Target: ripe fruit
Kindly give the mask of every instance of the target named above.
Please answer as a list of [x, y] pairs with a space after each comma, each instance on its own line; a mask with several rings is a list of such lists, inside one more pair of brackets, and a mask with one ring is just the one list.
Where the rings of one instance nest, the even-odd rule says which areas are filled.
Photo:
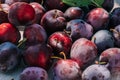
[[27, 3], [23, 2], [14, 2], [16, 3], [12, 4], [9, 10], [8, 14], [8, 18], [11, 23], [18, 26], [19, 25], [27, 25], [32, 23], [35, 17], [35, 11], [33, 7]]
[[77, 61], [82, 69], [84, 69], [88, 66], [93, 63], [93, 62], [97, 56], [97, 48], [95, 44], [89, 40], [85, 38], [81, 38], [77, 40], [73, 43], [73, 44], [71, 48], [70, 55], [71, 58]]
[[13, 43], [18, 43], [18, 42], [20, 39], [20, 33], [16, 27], [9, 23], [4, 23], [0, 24], [0, 43], [4, 42], [9, 41]]
[[30, 0], [4, 0], [4, 3], [10, 5], [11, 5], [16, 2], [30, 2]]
[[108, 69], [112, 71], [113, 70], [116, 68], [119, 68], [120, 66], [120, 61], [119, 63], [120, 59], [120, 49], [118, 48], [110, 48], [106, 50], [101, 53], [99, 60], [101, 62], [106, 62], [107, 66], [108, 64]]
[[64, 15], [67, 20], [78, 19], [82, 19], [84, 16], [84, 12], [81, 8], [77, 7], [69, 7], [64, 13]]
[[34, 22], [39, 23], [41, 19], [45, 12], [45, 10], [43, 6], [36, 2], [31, 2], [30, 5], [34, 8], [35, 12], [35, 17]]
[[27, 69], [26, 67], [20, 75], [20, 80], [48, 80], [48, 76], [47, 71], [39, 67], [27, 67]]
[[99, 54], [106, 49], [113, 47], [114, 47], [114, 38], [112, 34], [112, 33], [107, 30], [100, 30], [94, 34], [92, 38], [92, 43], [93, 41], [96, 45], [98, 49]]
[[116, 8], [115, 7], [111, 13], [110, 22], [110, 27], [114, 28], [114, 27], [119, 25], [120, 23], [120, 19], [119, 21], [120, 15], [119, 16], [120, 12], [120, 7]]
[[48, 43], [53, 49], [53, 51], [55, 55], [59, 55], [60, 52], [64, 52], [66, 55], [67, 56], [68, 56], [72, 45], [72, 41], [70, 37], [64, 32], [54, 32], [54, 33], [50, 35], [48, 39]]
[[70, 36], [72, 39], [74, 41], [80, 38], [85, 38], [90, 39], [93, 34], [93, 27], [91, 25], [80, 19], [74, 19], [68, 22], [66, 27], [66, 31], [69, 31], [70, 32]]
[[50, 58], [51, 60], [52, 51], [50, 47], [45, 44], [35, 44], [37, 45], [30, 46], [26, 49], [23, 55], [25, 63], [29, 66], [36, 66], [41, 67], [45, 69], [49, 69], [51, 67], [50, 64], [51, 66], [51, 62]]
[[21, 59], [20, 55], [20, 51], [17, 47], [17, 46], [12, 43], [8, 42], [5, 42], [1, 44], [0, 47], [0, 71], [6, 72], [13, 69], [19, 64]]
[[120, 25], [116, 26], [114, 29], [110, 29], [112, 30], [115, 41], [115, 46], [120, 47]]
[[79, 66], [77, 62], [73, 60], [69, 59], [63, 60], [65, 59], [60, 59], [62, 60], [58, 60], [53, 67], [54, 80], [80, 80], [81, 78], [81, 71]]
[[26, 45], [27, 46], [35, 44], [44, 43], [46, 42], [47, 38], [47, 34], [43, 27], [41, 25], [37, 24], [31, 24], [33, 25], [26, 26], [23, 34], [25, 36], [23, 37], [27, 39], [25, 43]]
[[57, 9], [58, 9], [62, 11], [64, 11], [69, 7], [67, 5], [62, 2], [62, 0], [44, 0], [45, 1], [44, 4], [44, 8], [45, 6], [46, 10], [50, 11], [48, 10]]
[[86, 19], [87, 22], [92, 25], [95, 30], [105, 29], [107, 27], [109, 20], [109, 15], [107, 11], [102, 8], [96, 8], [92, 10], [87, 14]]
[[110, 72], [105, 66], [97, 64], [93, 64], [95, 65], [92, 65], [85, 69], [82, 74], [82, 80], [111, 80], [111, 76]]
[[56, 31], [61, 31], [65, 28], [66, 24], [66, 18], [65, 20], [64, 15], [62, 11], [56, 9], [52, 9], [54, 10], [51, 10], [45, 13], [42, 18], [41, 20], [41, 24], [45, 29], [48, 33], [48, 34], [52, 33]]

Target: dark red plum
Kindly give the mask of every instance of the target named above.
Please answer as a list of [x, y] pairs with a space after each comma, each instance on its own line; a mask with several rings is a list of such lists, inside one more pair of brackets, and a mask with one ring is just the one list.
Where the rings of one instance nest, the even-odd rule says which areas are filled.
[[65, 56], [68, 56], [72, 45], [72, 39], [64, 32], [54, 32], [54, 33], [50, 35], [48, 39], [48, 43], [53, 49], [54, 54], [57, 55], [61, 55], [58, 53], [63, 52], [67, 55]]
[[12, 43], [8, 42], [5, 42], [1, 44], [0, 47], [0, 71], [5, 72], [7, 72], [11, 70], [15, 69], [15, 68], [19, 63], [20, 65], [21, 57], [20, 51], [17, 46]]
[[26, 38], [27, 39], [25, 43], [27, 45], [25, 46], [33, 45], [41, 43], [45, 43], [47, 40], [47, 34], [43, 27], [41, 25], [37, 24], [31, 24], [33, 25], [26, 26], [24, 31], [23, 34], [24, 38]]
[[105, 66], [97, 64], [93, 64], [95, 65], [92, 65], [88, 67], [83, 71], [82, 76], [82, 80], [111, 80], [111, 73], [110, 72]]
[[114, 8], [112, 12], [111, 11], [110, 23], [109, 22], [110, 27], [114, 28], [116, 26], [120, 25], [120, 19], [119, 21], [120, 15], [119, 16], [120, 12], [120, 7], [116, 7], [118, 8]]
[[115, 69], [116, 68], [120, 68], [120, 61], [119, 63], [120, 59], [120, 48], [110, 48], [106, 50], [101, 53], [99, 60], [101, 62], [106, 62], [106, 64], [109, 70], [111, 71]]
[[61, 30], [65, 29], [66, 25], [66, 19], [64, 17], [64, 13], [61, 11], [57, 9], [52, 9], [54, 10], [47, 11], [43, 16], [41, 20], [41, 24], [45, 29], [48, 33], [52, 33], [56, 31], [63, 31]]
[[64, 13], [64, 15], [67, 20], [78, 19], [82, 19], [84, 16], [84, 12], [81, 8], [77, 7], [69, 7]]
[[79, 66], [77, 62], [69, 59], [65, 60], [58, 60], [53, 67], [54, 80], [81, 80], [81, 71]]
[[98, 31], [94, 34], [92, 38], [92, 42], [93, 42], [97, 45], [98, 51], [99, 54], [106, 49], [114, 47], [114, 38], [111, 32], [107, 30], [100, 30]]
[[85, 38], [90, 39], [92, 37], [93, 33], [93, 27], [91, 25], [80, 19], [75, 19], [73, 20], [72, 20], [68, 22], [66, 27], [66, 31], [70, 32], [70, 36], [72, 39], [74, 41], [80, 38]]
[[86, 22], [87, 22], [92, 25], [96, 32], [98, 30], [107, 28], [109, 20], [109, 13], [105, 10], [102, 8], [94, 8], [96, 9], [93, 9], [87, 14], [86, 18]]
[[39, 23], [41, 19], [45, 12], [45, 11], [44, 7], [40, 4], [36, 2], [31, 2], [30, 5], [34, 8], [36, 16], [35, 14], [35, 20], [34, 21], [35, 23]]
[[10, 23], [4, 23], [0, 24], [0, 43], [8, 41], [14, 43], [18, 43], [18, 42], [20, 39], [21, 38], [19, 30], [13, 25]]
[[73, 59], [76, 60], [79, 64], [82, 70], [83, 69], [84, 69], [93, 63], [97, 56], [97, 47], [94, 43], [89, 40], [85, 38], [81, 38], [77, 40], [73, 43], [73, 44], [71, 48], [70, 56], [72, 60]]
[[27, 64], [29, 66], [34, 66], [43, 68], [47, 70], [51, 67], [51, 59], [52, 51], [51, 47], [45, 44], [35, 44], [37, 45], [30, 46], [26, 49], [23, 55], [25, 64]]
[[15, 3], [11, 5], [8, 13], [8, 18], [11, 23], [18, 26], [21, 25], [27, 25], [33, 23], [33, 21], [35, 17], [35, 11], [33, 7], [27, 3], [23, 2], [15, 2]]
[[27, 67], [27, 69], [26, 67], [20, 75], [20, 80], [48, 80], [48, 75], [47, 71], [40, 67]]
[[62, 11], [64, 11], [69, 7], [67, 5], [62, 2], [62, 0], [45, 0], [44, 5], [44, 6], [46, 9], [47, 10], [58, 9]]

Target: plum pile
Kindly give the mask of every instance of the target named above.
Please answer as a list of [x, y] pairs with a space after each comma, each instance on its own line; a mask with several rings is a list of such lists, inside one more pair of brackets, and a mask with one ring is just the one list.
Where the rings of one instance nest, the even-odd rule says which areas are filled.
[[[114, 0], [1, 0], [0, 7], [0, 72], [5, 74], [10, 71], [14, 72], [22, 63], [24, 68], [19, 75], [19, 80], [112, 80], [119, 80], [120, 66], [120, 19], [119, 21], [120, 7], [113, 9], [114, 3], [113, 5]], [[116, 75], [116, 79], [113, 79], [112, 75]], [[21, 34], [21, 29], [24, 34]]]

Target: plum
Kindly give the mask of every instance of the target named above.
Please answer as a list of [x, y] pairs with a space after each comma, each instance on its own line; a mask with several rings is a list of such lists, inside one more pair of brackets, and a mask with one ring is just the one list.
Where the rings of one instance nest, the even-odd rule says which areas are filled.
[[76, 40], [79, 38], [85, 38], [90, 39], [92, 37], [93, 33], [93, 27], [91, 25], [80, 19], [74, 19], [72, 20], [67, 23], [66, 30], [67, 31], [69, 32], [70, 30], [70, 36], [74, 42]]
[[40, 43], [45, 43], [47, 40], [47, 34], [43, 27], [41, 25], [37, 24], [31, 24], [33, 25], [29, 25], [25, 27], [23, 34], [24, 38], [26, 38], [27, 39], [25, 43], [27, 45], [25, 46], [34, 45]]
[[114, 47], [114, 38], [111, 32], [107, 30], [100, 30], [98, 31], [94, 34], [92, 38], [92, 42], [93, 42], [97, 45], [99, 54], [106, 49], [113, 47]]
[[45, 44], [45, 43], [43, 44], [38, 44], [29, 46], [24, 52], [23, 54], [23, 58], [26, 65], [30, 66], [34, 66], [43, 68], [47, 70], [50, 68], [52, 63], [51, 62], [52, 51], [51, 47]]
[[95, 30], [95, 31], [99, 31], [98, 30], [107, 28], [109, 20], [109, 14], [105, 9], [101, 8], [94, 8], [96, 9], [92, 9], [87, 15], [86, 18], [86, 22], [87, 22], [92, 25]]
[[114, 27], [119, 25], [120, 23], [120, 19], [119, 21], [120, 15], [119, 16], [120, 12], [120, 7], [116, 7], [118, 8], [114, 8], [112, 12], [111, 11], [110, 23], [109, 22], [110, 27], [114, 28]]
[[19, 64], [20, 64], [21, 58], [20, 50], [19, 50], [17, 46], [10, 42], [5, 42], [1, 44], [0, 45], [0, 71], [5, 72], [12, 70]]
[[64, 17], [64, 13], [61, 11], [57, 9], [52, 9], [54, 10], [50, 10], [45, 13], [42, 18], [40, 23], [44, 28], [47, 32], [49, 34], [50, 34], [56, 31], [63, 31], [61, 30], [65, 29], [66, 25], [66, 19]]
[[111, 29], [115, 40], [115, 46], [120, 47], [120, 25], [117, 26], [113, 29]]
[[0, 43], [8, 41], [13, 43], [17, 44], [21, 37], [20, 34], [19, 30], [13, 25], [10, 23], [3, 23], [1, 24], [0, 25]]
[[29, 3], [31, 1], [29, 0], [4, 0], [4, 3], [10, 5], [11, 5], [16, 2], [25, 2]]
[[120, 66], [120, 61], [119, 63], [120, 59], [120, 48], [110, 48], [106, 50], [101, 53], [99, 60], [101, 62], [106, 62], [106, 64], [109, 70], [111, 71], [115, 69], [115, 68], [119, 68]]
[[20, 75], [20, 79], [18, 80], [48, 80], [48, 75], [47, 71], [40, 67], [27, 67], [27, 69], [26, 67]]
[[53, 68], [54, 80], [81, 80], [81, 71], [79, 66], [77, 62], [73, 60], [69, 59], [63, 60], [65, 59], [60, 59], [62, 60], [58, 60], [54, 65]]
[[85, 69], [82, 74], [82, 80], [111, 80], [111, 73], [110, 72], [105, 66], [97, 64], [94, 64], [90, 66]]
[[70, 54], [70, 58], [76, 60], [79, 64], [82, 70], [83, 69], [84, 69], [91, 64], [92, 64], [95, 59], [96, 59], [97, 55], [97, 47], [94, 43], [89, 40], [85, 38], [81, 38], [77, 40], [76, 40], [73, 44], [71, 48]]
[[64, 52], [66, 55], [67, 56], [68, 56], [72, 45], [72, 39], [64, 32], [54, 32], [54, 33], [50, 35], [48, 39], [48, 43], [53, 49], [53, 51], [54, 55], [61, 56], [59, 54], [60, 52]]
[[44, 7], [40, 4], [36, 2], [31, 2], [30, 4], [35, 10], [35, 15], [36, 13], [34, 21], [35, 23], [39, 23], [43, 15], [44, 15], [45, 11]]
[[84, 12], [81, 8], [77, 7], [69, 7], [64, 13], [64, 15], [67, 20], [78, 19], [82, 19], [84, 16]]
[[9, 10], [8, 15], [9, 22], [17, 26], [24, 25], [32, 24], [35, 17], [35, 11], [33, 7], [27, 3], [25, 2], [15, 2], [15, 3], [11, 5]]

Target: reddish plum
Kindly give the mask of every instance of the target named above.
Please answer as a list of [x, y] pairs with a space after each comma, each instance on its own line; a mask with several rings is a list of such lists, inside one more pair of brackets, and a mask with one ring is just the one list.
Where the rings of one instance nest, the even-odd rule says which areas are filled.
[[26, 64], [29, 66], [36, 66], [41, 67], [47, 70], [51, 67], [51, 59], [52, 51], [51, 47], [50, 47], [45, 44], [35, 44], [37, 45], [30, 46], [26, 49], [23, 55], [25, 63]]
[[97, 56], [97, 48], [95, 44], [89, 40], [85, 38], [81, 38], [77, 40], [73, 43], [73, 44], [71, 48], [70, 57], [75, 60], [78, 61], [79, 64], [82, 69], [86, 68], [88, 66], [93, 63], [93, 62]]
[[8, 13], [8, 18], [11, 23], [18, 26], [19, 25], [27, 25], [32, 23], [35, 17], [35, 11], [33, 7], [27, 3], [23, 2], [15, 2], [15, 3], [11, 5]]
[[69, 7], [64, 13], [64, 15], [67, 20], [78, 19], [82, 19], [84, 15], [84, 12], [81, 8], [77, 7]]
[[41, 20], [41, 24], [49, 34], [55, 32], [56, 31], [60, 31], [64, 29], [66, 25], [66, 18], [65, 20], [63, 12], [57, 9], [52, 9], [54, 10], [47, 11], [43, 16]]
[[81, 71], [79, 66], [77, 62], [73, 60], [68, 59], [66, 60], [58, 60], [53, 67], [54, 80], [81, 80]]
[[14, 43], [18, 43], [18, 40], [19, 42], [21, 35], [20, 37], [20, 32], [19, 31], [15, 26], [10, 23], [4, 23], [0, 24], [0, 43], [8, 41]]
[[92, 10], [87, 14], [86, 21], [93, 26], [95, 30], [105, 29], [107, 27], [109, 20], [109, 13], [105, 10], [102, 8], [96, 8]]
[[35, 10], [35, 15], [36, 13], [34, 22], [39, 23], [41, 19], [45, 12], [45, 10], [43, 6], [36, 2], [31, 2], [30, 4]]
[[26, 47], [27, 46], [40, 43], [45, 43], [47, 39], [47, 34], [43, 27], [41, 25], [37, 24], [31, 24], [33, 25], [26, 26], [23, 34], [25, 36], [23, 37], [27, 39], [25, 43], [26, 43]]
[[54, 51], [55, 55], [59, 55], [60, 52], [64, 52], [66, 55], [67, 56], [68, 56], [72, 45], [72, 40], [66, 33], [62, 32], [56, 32], [51, 35], [50, 36], [48, 39], [48, 43], [53, 49], [53, 53]]
[[106, 65], [108, 65], [108, 69], [112, 71], [112, 70], [116, 68], [120, 68], [120, 61], [119, 63], [120, 59], [120, 48], [110, 48], [106, 50], [101, 53], [99, 60], [101, 62], [106, 62]]

